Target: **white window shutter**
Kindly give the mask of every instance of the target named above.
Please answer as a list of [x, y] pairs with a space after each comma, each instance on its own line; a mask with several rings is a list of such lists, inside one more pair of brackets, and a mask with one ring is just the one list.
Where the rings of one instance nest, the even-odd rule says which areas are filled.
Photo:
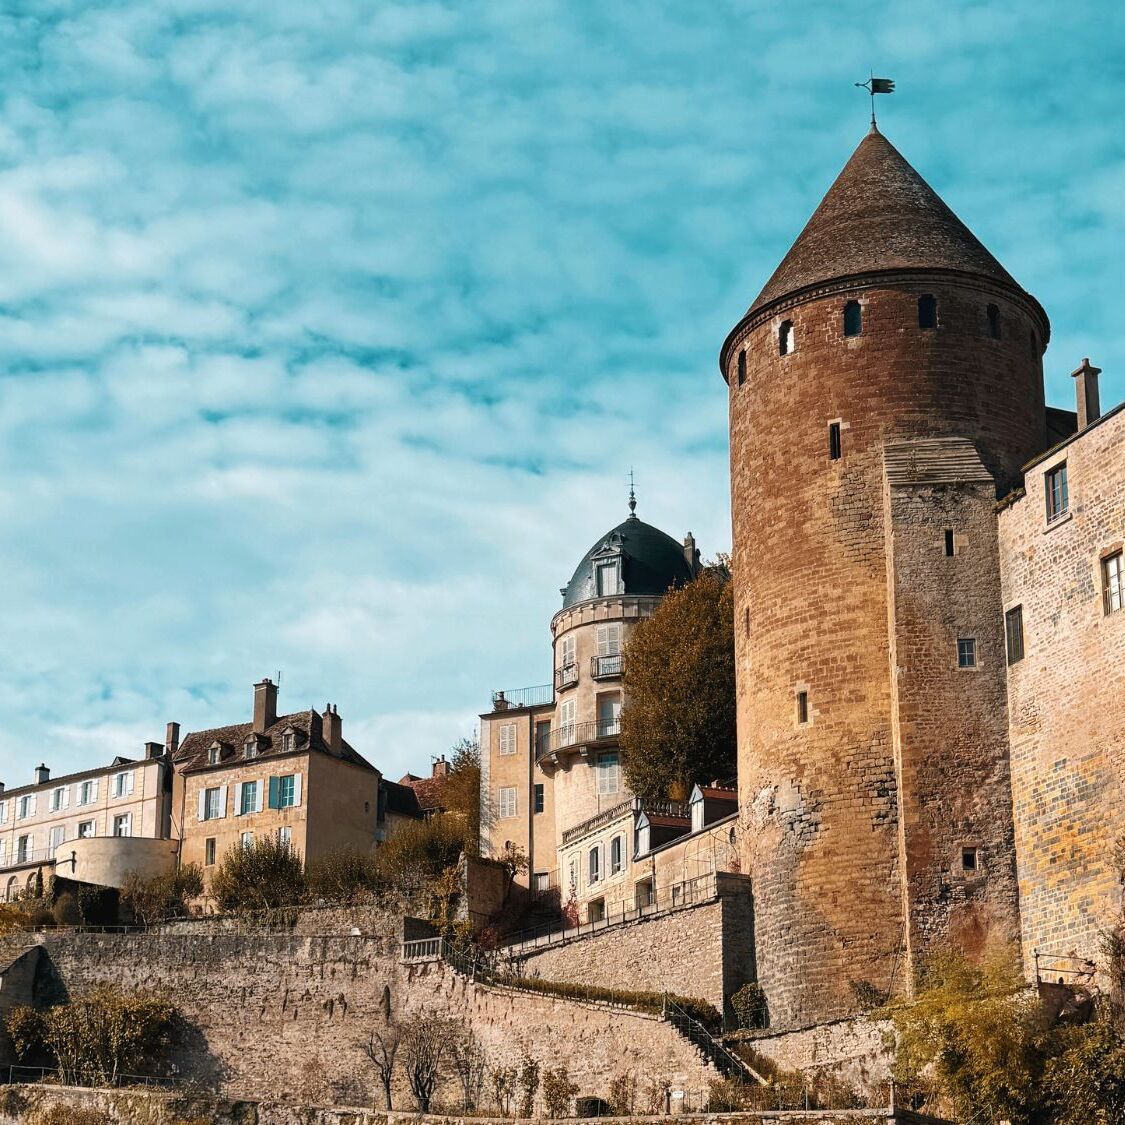
[[255, 812], [260, 812], [263, 810], [264, 796], [266, 785], [265, 779], [259, 779], [257, 783]]
[[101, 779], [95, 778], [92, 783], [91, 796], [91, 801], [96, 801], [98, 798], [99, 783]]
[[8, 806], [8, 802], [6, 801], [0, 803], [0, 824], [7, 822]]
[[203, 822], [206, 818], [206, 789], [201, 788], [198, 797], [198, 820]]
[[219, 817], [224, 819], [227, 815], [227, 786], [223, 785], [219, 787]]
[[29, 816], [33, 816], [36, 815], [37, 807], [37, 794], [31, 794]]
[[126, 795], [132, 795], [134, 788], [134, 781], [135, 771], [130, 771], [127, 776], [126, 789]]
[[71, 788], [69, 785], [64, 787], [63, 796], [63, 809], [69, 808]]
[[241, 815], [242, 803], [241, 798], [243, 782], [236, 782], [234, 788], [234, 803], [233, 814], [236, 816]]
[[294, 790], [293, 788], [294, 798], [293, 803], [295, 807], [301, 805], [302, 787], [302, 774], [296, 773], [294, 776]]

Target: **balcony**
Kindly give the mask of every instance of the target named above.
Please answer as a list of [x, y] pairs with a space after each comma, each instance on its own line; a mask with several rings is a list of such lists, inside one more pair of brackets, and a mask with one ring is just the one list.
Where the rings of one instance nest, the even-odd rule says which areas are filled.
[[548, 684], [516, 689], [508, 689], [493, 691], [491, 696], [492, 708], [495, 712], [528, 708], [552, 704], [554, 697], [552, 685]]
[[603, 742], [615, 742], [620, 732], [620, 719], [616, 717], [611, 719], [602, 719], [578, 723], [570, 723], [544, 733], [537, 739], [536, 756], [538, 760], [569, 749], [583, 747]]
[[35, 864], [52, 862], [55, 857], [56, 848], [40, 849], [21, 849], [17, 847], [11, 854], [0, 857], [0, 869], [5, 869]]
[[683, 818], [690, 817], [690, 805], [684, 803], [665, 800], [643, 800], [637, 797], [632, 797], [564, 831], [562, 835], [561, 842], [564, 847], [572, 842], [613, 822], [625, 815], [643, 811], [647, 814]]
[[624, 667], [624, 654], [618, 654], [606, 656], [591, 656], [591, 675], [594, 680], [617, 679], [623, 677]]
[[556, 670], [554, 676], [554, 685], [557, 692], [578, 684], [579, 672], [577, 663], [564, 665]]

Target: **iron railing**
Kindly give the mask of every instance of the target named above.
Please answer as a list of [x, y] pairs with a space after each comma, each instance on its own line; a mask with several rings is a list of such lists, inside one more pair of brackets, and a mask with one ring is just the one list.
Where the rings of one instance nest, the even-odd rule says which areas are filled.
[[554, 692], [551, 684], [547, 684], [515, 689], [506, 689], [493, 691], [491, 697], [493, 711], [503, 711], [540, 706], [552, 703], [554, 698]]
[[662, 1017], [694, 1045], [724, 1078], [740, 1084], [770, 1085], [768, 1081], [745, 1061], [730, 1051], [707, 1030], [700, 1022], [690, 1015], [665, 994]]
[[52, 848], [26, 850], [22, 853], [17, 849], [11, 854], [6, 854], [0, 858], [0, 869], [7, 869], [26, 865], [53, 862], [56, 851], [64, 845], [60, 844]]
[[595, 815], [563, 832], [561, 842], [564, 846], [590, 833], [611, 823], [627, 813], [642, 811], [651, 815], [678, 817], [690, 817], [691, 813], [690, 805], [684, 803], [664, 800], [660, 801], [633, 797]]
[[620, 718], [612, 718], [565, 724], [549, 731], [545, 731], [537, 740], [536, 749], [536, 758], [541, 758], [565, 749], [617, 738], [620, 733]]
[[578, 683], [579, 675], [579, 671], [577, 663], [571, 663], [562, 666], [554, 671], [554, 685], [556, 691], [562, 690]]
[[591, 657], [591, 675], [593, 679], [598, 680], [623, 677], [624, 671], [624, 655], [619, 653], [614, 655], [600, 656], [596, 655]]
[[1097, 963], [1090, 959], [1067, 955], [1063, 956], [1049, 954], [1039, 950], [1033, 951], [1037, 984], [1052, 984], [1083, 985], [1091, 983], [1097, 971]]
[[169, 1076], [122, 1074], [111, 1076], [97, 1076], [77, 1070], [62, 1070], [58, 1068], [16, 1065], [6, 1067], [8, 1083], [41, 1084], [52, 1078], [58, 1085], [77, 1086], [89, 1088], [120, 1087], [148, 1087], [175, 1088], [181, 1084], [177, 1078]]

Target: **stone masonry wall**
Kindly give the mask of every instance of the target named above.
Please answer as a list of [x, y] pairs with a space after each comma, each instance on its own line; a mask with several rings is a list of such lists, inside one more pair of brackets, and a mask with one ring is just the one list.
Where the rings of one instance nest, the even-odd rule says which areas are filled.
[[[1104, 612], [1102, 559], [1121, 548], [1125, 537], [1125, 411], [1117, 410], [1026, 470], [1026, 494], [999, 515], [1004, 610], [1022, 607], [1025, 656], [1008, 668], [1011, 760], [1023, 950], [1028, 973], [1033, 970], [1034, 950], [1100, 959], [1100, 930], [1119, 916], [1121, 891], [1111, 860], [1114, 843], [1125, 834], [1125, 611]], [[1047, 525], [1044, 474], [1066, 461], [1069, 486], [1069, 515]]]
[[[169, 989], [192, 1031], [175, 1058], [181, 1074], [230, 1096], [279, 1098], [285, 1100], [371, 1105], [378, 1092], [377, 1076], [361, 1050], [373, 1030], [383, 1025], [385, 1004], [399, 1017], [427, 1008], [465, 1019], [478, 1035], [492, 1064], [514, 1064], [525, 1050], [547, 1067], [566, 1061], [582, 1095], [607, 1096], [614, 1075], [631, 1070], [644, 1077], [662, 1076], [699, 1099], [717, 1075], [688, 1041], [660, 1019], [603, 1004], [590, 1004], [473, 984], [438, 961], [409, 967], [399, 964], [397, 941], [386, 936], [302, 936], [283, 933], [232, 933], [197, 936], [152, 933], [137, 935], [67, 935], [45, 940], [36, 1002], [43, 1003], [79, 994], [104, 981], [128, 988]], [[440, 1096], [459, 1105], [459, 1095], [450, 1082]], [[401, 1104], [409, 1104], [405, 1090], [398, 1091]]]

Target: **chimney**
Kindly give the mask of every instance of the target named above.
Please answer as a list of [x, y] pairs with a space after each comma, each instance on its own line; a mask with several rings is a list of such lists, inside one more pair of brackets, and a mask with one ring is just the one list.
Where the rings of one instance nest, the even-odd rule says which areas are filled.
[[1082, 359], [1082, 364], [1071, 374], [1076, 380], [1076, 389], [1078, 430], [1081, 431], [1100, 418], [1100, 409], [1098, 377], [1102, 370], [1092, 366], [1088, 357]]
[[5, 783], [1, 782], [0, 783], [0, 796], [1, 794], [2, 796], [5, 791]]
[[165, 747], [165, 752], [170, 756], [175, 754], [179, 747], [180, 725], [178, 722], [168, 722], [166, 728]]
[[268, 677], [254, 685], [254, 708], [253, 731], [257, 733], [263, 733], [277, 721], [277, 687]]
[[322, 738], [331, 751], [339, 751], [342, 746], [342, 724], [336, 706], [328, 703], [322, 717]]
[[46, 784], [50, 778], [50, 769], [44, 764], [41, 765], [35, 769], [35, 784], [39, 785]]
[[689, 531], [683, 540], [683, 547], [684, 555], [690, 570], [693, 576], [699, 573], [700, 565], [700, 555], [693, 534]]
[[433, 778], [447, 778], [449, 770], [449, 764], [444, 755], [440, 756], [442, 757], [433, 760], [432, 771]]
[[145, 753], [144, 755], [146, 759], [153, 759], [161, 757], [165, 751], [165, 747], [161, 743], [154, 741], [149, 741], [145, 743]]

